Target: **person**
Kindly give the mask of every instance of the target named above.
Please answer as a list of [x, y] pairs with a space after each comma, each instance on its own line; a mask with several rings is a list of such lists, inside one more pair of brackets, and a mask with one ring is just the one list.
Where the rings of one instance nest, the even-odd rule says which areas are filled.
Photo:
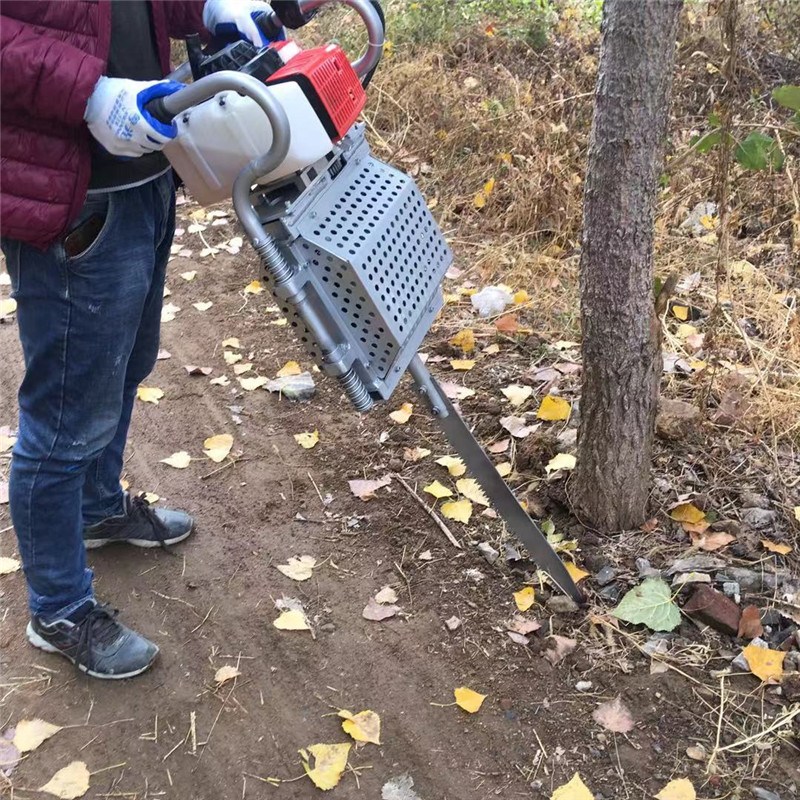
[[166, 268], [174, 231], [175, 210], [174, 179], [162, 149], [176, 134], [175, 127], [155, 120], [144, 107], [149, 100], [179, 90], [182, 85], [162, 80], [169, 71], [170, 38], [224, 33], [264, 44], [252, 17], [266, 7], [256, 0], [82, 0], [68, 3], [39, 0], [2, 0], [0, 7], [0, 146], [0, 212], [1, 242], [12, 284], [26, 371], [19, 391], [19, 429], [10, 466], [10, 510], [27, 583], [30, 615], [26, 638], [37, 648], [67, 657], [82, 671], [97, 678], [126, 678], [146, 671], [158, 655], [158, 646], [118, 621], [116, 611], [95, 598], [85, 550], [120, 541], [140, 547], [171, 545], [187, 538], [195, 528], [192, 518], [184, 512], [152, 507], [142, 498], [127, 495], [120, 485], [123, 457], [137, 386], [154, 367], [159, 347], [159, 329]]

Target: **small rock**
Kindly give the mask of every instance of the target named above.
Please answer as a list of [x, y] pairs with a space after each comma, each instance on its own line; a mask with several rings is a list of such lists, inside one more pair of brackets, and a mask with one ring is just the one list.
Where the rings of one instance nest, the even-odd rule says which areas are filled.
[[392, 778], [383, 785], [381, 796], [382, 800], [421, 800], [419, 794], [413, 789], [414, 781], [412, 777], [408, 774], [404, 774]]
[[580, 692], [585, 692], [589, 691], [593, 688], [593, 684], [591, 681], [587, 681], [578, 681], [575, 686], [575, 689]]
[[308, 400], [312, 398], [316, 392], [316, 387], [313, 378], [309, 372], [305, 372], [298, 375], [286, 376], [267, 381], [265, 388], [271, 392], [279, 393], [291, 400], [300, 401]]
[[781, 800], [780, 794], [762, 787], [755, 786], [751, 790], [754, 797], [758, 798], [758, 800]]
[[479, 583], [484, 580], [485, 576], [481, 571], [475, 568], [471, 568], [464, 570], [463, 574], [466, 578], [475, 582], [475, 583]]
[[613, 603], [617, 602], [621, 599], [623, 592], [623, 588], [617, 583], [613, 583], [606, 586], [602, 587], [598, 593], [601, 597]]
[[[777, 588], [778, 580], [775, 574], [764, 571], [757, 571], [745, 568], [728, 566], [730, 567], [725, 568], [724, 581], [735, 581], [739, 583], [742, 590], [750, 592], [773, 591]], [[718, 575], [717, 582], [721, 581]]]
[[710, 201], [701, 201], [695, 205], [687, 217], [679, 226], [679, 231], [686, 234], [698, 237], [702, 237], [708, 233], [708, 229], [704, 223], [706, 217], [713, 217], [717, 211], [717, 204]]
[[734, 581], [727, 581], [723, 583], [722, 589], [724, 594], [738, 603], [740, 599], [741, 591], [739, 583]]
[[784, 675], [781, 682], [781, 689], [784, 697], [788, 703], [792, 703], [800, 701], [800, 672], [793, 672]]
[[336, 629], [336, 624], [332, 622], [328, 622], [321, 625], [319, 629], [321, 632], [330, 633], [334, 632]]
[[702, 744], [698, 744], [686, 748], [686, 755], [690, 758], [694, 760], [701, 761], [705, 761], [706, 757], [706, 750]]
[[697, 425], [700, 418], [700, 410], [695, 406], [680, 400], [661, 398], [659, 402], [659, 407], [656, 419], [656, 435], [663, 439], [673, 441], [685, 439]]
[[561, 451], [568, 451], [575, 447], [577, 443], [577, 429], [573, 428], [567, 428], [556, 437]]
[[669, 652], [671, 643], [674, 638], [674, 634], [654, 633], [642, 647], [642, 651], [651, 657], [655, 655], [665, 655]]
[[615, 579], [617, 575], [617, 570], [608, 565], [603, 567], [595, 574], [595, 579], [599, 586], [605, 586]]
[[762, 609], [761, 618], [762, 625], [769, 626], [780, 626], [783, 620], [783, 616], [779, 610], [775, 608]]
[[577, 612], [579, 609], [576, 603], [570, 598], [565, 595], [555, 594], [546, 601], [546, 607], [556, 614], [568, 614]]
[[643, 557], [639, 557], [635, 559], [635, 564], [641, 578], [654, 577], [660, 576], [659, 570], [653, 568], [649, 560]]
[[762, 508], [745, 508], [742, 514], [742, 522], [752, 530], [762, 530], [770, 528], [774, 524], [776, 517], [776, 512], [771, 510], [766, 510]]
[[451, 632], [456, 630], [460, 627], [462, 623], [460, 619], [456, 616], [452, 616], [452, 617], [446, 620], [445, 623], [446, 626]]
[[499, 557], [499, 551], [494, 548], [487, 542], [482, 542], [476, 546], [478, 550], [484, 558], [490, 565], [495, 563]]
[[741, 613], [740, 609], [732, 600], [710, 586], [700, 585], [695, 590], [687, 603], [683, 606], [683, 611], [693, 618], [717, 630], [732, 636], [737, 636]]
[[499, 703], [500, 706], [503, 711], [509, 711], [513, 706], [513, 701], [509, 698], [500, 698]]
[[507, 543], [504, 545], [505, 553], [505, 557], [507, 562], [518, 561], [522, 559], [521, 554], [517, 548]]
[[743, 491], [740, 496], [740, 501], [743, 508], [757, 508], [769, 510], [771, 507], [771, 503], [767, 497], [750, 491]]
[[786, 653], [784, 660], [783, 667], [785, 673], [800, 673], [800, 652], [793, 650]]

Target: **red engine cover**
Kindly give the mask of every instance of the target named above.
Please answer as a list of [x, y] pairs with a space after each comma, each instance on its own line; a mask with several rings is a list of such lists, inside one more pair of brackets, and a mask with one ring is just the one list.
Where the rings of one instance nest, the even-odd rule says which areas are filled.
[[325, 47], [301, 51], [267, 80], [268, 84], [295, 81], [301, 88], [317, 114], [333, 142], [338, 142], [355, 123], [366, 102], [366, 95], [358, 77], [341, 48], [332, 44]]

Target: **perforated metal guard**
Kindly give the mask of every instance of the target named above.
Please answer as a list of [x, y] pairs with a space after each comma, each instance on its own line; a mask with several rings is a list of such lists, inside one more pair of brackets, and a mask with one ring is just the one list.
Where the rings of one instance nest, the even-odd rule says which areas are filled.
[[[390, 396], [441, 307], [440, 283], [453, 257], [412, 178], [367, 154], [353, 159], [320, 191], [317, 185], [312, 203], [281, 219], [283, 236], [277, 236], [284, 252], [307, 274], [307, 289], [317, 295], [323, 303], [336, 330], [328, 332], [337, 343], [344, 345], [344, 365], [354, 367], [373, 395], [386, 400]], [[312, 357], [325, 369], [317, 341], [287, 303], [284, 312]], [[302, 205], [302, 199], [295, 201], [295, 207]]]

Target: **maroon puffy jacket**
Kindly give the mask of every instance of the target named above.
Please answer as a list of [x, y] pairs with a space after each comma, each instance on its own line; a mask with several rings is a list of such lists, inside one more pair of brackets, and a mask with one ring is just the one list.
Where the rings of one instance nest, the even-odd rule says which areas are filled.
[[[86, 103], [99, 77], [104, 73], [109, 52], [111, 23], [111, 0], [1, 0], [0, 11], [0, 227], [3, 236], [20, 239], [44, 250], [63, 234], [84, 203], [90, 176], [91, 162], [88, 129], [83, 119]], [[179, 38], [202, 30], [203, 0], [151, 0], [153, 25], [164, 75], [169, 72], [170, 37]]]

